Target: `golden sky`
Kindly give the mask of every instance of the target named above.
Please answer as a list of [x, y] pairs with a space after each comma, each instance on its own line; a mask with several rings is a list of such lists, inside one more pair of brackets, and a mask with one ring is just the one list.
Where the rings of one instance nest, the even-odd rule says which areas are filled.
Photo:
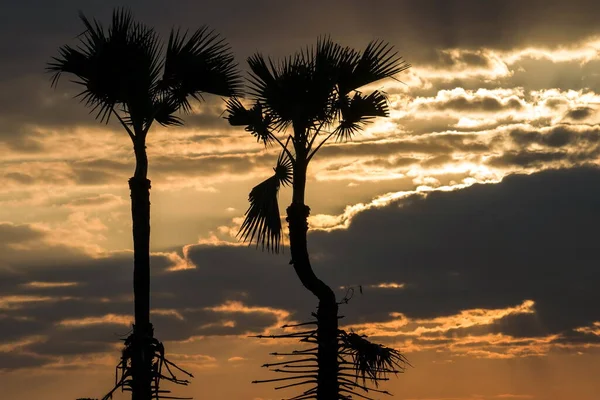
[[[289, 55], [327, 33], [340, 43], [360, 48], [373, 39], [388, 40], [413, 67], [394, 80], [379, 82], [372, 88], [384, 90], [390, 98], [391, 118], [377, 120], [351, 142], [327, 144], [310, 165], [306, 200], [311, 209], [309, 248], [316, 272], [343, 297], [347, 287], [362, 285], [364, 291], [342, 307], [344, 326], [403, 352], [414, 367], [383, 385], [402, 400], [596, 400], [600, 389], [600, 304], [597, 232], [600, 198], [600, 29], [597, 21], [600, 5], [597, 1], [437, 0], [364, 2], [358, 1], [209, 1], [195, 3], [159, 0], [122, 2], [25, 0], [0, 6], [0, 368], [1, 398], [58, 400], [101, 396], [111, 388], [122, 336], [128, 333], [132, 319], [132, 245], [128, 185], [134, 163], [131, 141], [117, 123], [101, 124], [74, 97], [78, 88], [65, 82], [52, 90], [43, 65], [82, 30], [77, 10], [107, 22], [113, 6], [128, 5], [139, 19], [165, 33], [173, 25], [193, 29], [207, 23], [228, 39], [243, 70], [246, 57], [257, 51], [276, 57]], [[286, 396], [269, 385], [251, 385], [252, 380], [274, 377], [259, 366], [271, 360], [269, 353], [296, 344], [264, 342], [247, 335], [276, 331], [282, 324], [307, 320], [317, 303], [300, 285], [288, 263], [289, 254], [274, 256], [237, 244], [235, 236], [246, 208], [249, 190], [271, 174], [278, 149], [265, 149], [243, 129], [231, 128], [223, 118], [224, 100], [207, 96], [178, 128], [153, 127], [148, 137], [151, 189], [153, 323], [171, 358], [196, 375], [190, 388], [174, 388], [177, 395], [216, 399], [276, 399]], [[285, 188], [280, 193], [281, 209], [291, 200]]]

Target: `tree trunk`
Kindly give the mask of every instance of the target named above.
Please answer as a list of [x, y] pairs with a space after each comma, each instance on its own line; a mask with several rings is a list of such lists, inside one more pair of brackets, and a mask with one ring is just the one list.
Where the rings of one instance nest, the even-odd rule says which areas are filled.
[[151, 345], [151, 341], [153, 337], [153, 330], [150, 320], [150, 200], [150, 182], [147, 178], [147, 172], [148, 164], [144, 140], [134, 143], [134, 148], [136, 159], [136, 169], [134, 175], [129, 181], [132, 203], [131, 203], [133, 227], [134, 265], [134, 315], [135, 319], [133, 335], [132, 352], [132, 400], [152, 400], [152, 365], [153, 351]]
[[303, 204], [306, 173], [306, 168], [300, 168], [296, 165], [294, 176], [294, 191], [293, 202], [287, 209], [287, 220], [289, 224], [290, 244], [292, 263], [296, 273], [303, 285], [319, 299], [319, 306], [317, 314], [317, 329], [318, 351], [317, 357], [318, 367], [317, 400], [337, 400], [339, 396], [338, 371], [338, 344], [337, 340], [338, 320], [337, 316], [338, 306], [334, 293], [330, 287], [316, 277], [311, 266], [307, 249], [307, 242], [308, 218], [310, 211], [309, 207]]
[[317, 400], [335, 399], [339, 399], [339, 391], [338, 374], [339, 370], [338, 353], [339, 350], [337, 337], [338, 327], [338, 305], [332, 291], [332, 296], [325, 299], [320, 299], [317, 315], [318, 328], [317, 329], [318, 351], [317, 357], [318, 369], [318, 377]]

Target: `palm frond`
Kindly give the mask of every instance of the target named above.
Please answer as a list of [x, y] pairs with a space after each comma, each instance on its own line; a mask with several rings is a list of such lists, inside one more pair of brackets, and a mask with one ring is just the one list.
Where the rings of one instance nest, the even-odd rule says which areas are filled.
[[332, 94], [335, 87], [335, 75], [326, 60], [338, 51], [332, 42], [324, 40], [315, 48], [308, 48], [284, 59], [275, 64], [271, 59], [266, 60], [261, 54], [256, 54], [248, 59], [251, 71], [249, 80], [251, 92], [255, 99], [263, 105], [264, 112], [272, 117], [273, 126], [275, 130], [283, 130], [293, 123], [297, 129], [301, 124], [306, 128], [313, 126], [317, 121], [322, 121], [330, 117]]
[[344, 95], [363, 86], [383, 79], [391, 77], [411, 67], [396, 52], [390, 44], [381, 41], [371, 41], [359, 57], [349, 59], [349, 65], [353, 65], [352, 73], [344, 76], [340, 83], [340, 87]]
[[352, 333], [348, 334], [342, 331], [340, 337], [342, 343], [343, 351], [350, 353], [352, 357], [357, 379], [362, 378], [364, 384], [367, 378], [377, 386], [379, 380], [380, 380], [390, 373], [399, 373], [404, 372], [406, 366], [410, 366], [407, 359], [400, 353], [396, 350], [382, 345], [373, 343], [369, 341], [363, 336]]
[[286, 152], [283, 152], [279, 155], [276, 166], [274, 169], [275, 175], [280, 183], [284, 186], [292, 185], [293, 181], [293, 163]]
[[112, 110], [118, 105], [129, 113], [129, 119], [136, 128], [142, 129], [143, 124], [151, 117], [153, 106], [151, 93], [158, 80], [162, 66], [159, 59], [160, 43], [154, 30], [140, 23], [135, 22], [131, 13], [125, 9], [115, 9], [111, 24], [106, 32], [98, 21], [91, 21], [80, 12], [80, 17], [86, 29], [79, 37], [79, 46], [73, 48], [67, 45], [59, 48], [59, 57], [55, 57], [52, 62], [48, 63], [47, 70], [53, 73], [52, 84], [56, 84], [62, 73], [69, 73], [76, 76], [76, 82], [84, 86], [84, 90], [77, 95], [93, 112], [97, 110], [96, 118], [108, 122]]
[[[58, 49], [59, 57], [52, 57], [53, 61], [49, 62], [46, 68], [47, 71], [52, 73], [51, 82], [52, 88], [57, 85], [60, 78], [63, 73], [70, 73], [80, 77], [86, 75], [89, 67], [89, 59], [83, 51], [75, 49], [68, 45], [66, 45]], [[75, 83], [86, 84], [82, 80]]]
[[265, 248], [268, 252], [278, 253], [280, 248], [282, 229], [281, 218], [277, 198], [278, 192], [281, 184], [287, 185], [292, 183], [292, 162], [283, 152], [278, 158], [276, 167], [274, 168], [275, 174], [263, 182], [253, 188], [249, 196], [250, 206], [245, 214], [245, 218], [238, 233], [238, 237], [243, 241], [249, 243], [256, 242], [256, 246], [261, 246], [264, 252]]
[[197, 100], [202, 100], [202, 93], [207, 93], [224, 96], [240, 96], [242, 82], [237, 70], [237, 66], [228, 44], [216, 33], [205, 26], [199, 29], [192, 34], [182, 33], [179, 29], [171, 31], [167, 47], [164, 72], [160, 88], [169, 92], [173, 99], [184, 111], [189, 112], [191, 108], [187, 97], [192, 97]]
[[248, 58], [248, 64], [251, 71], [249, 77], [250, 90], [257, 102], [263, 104], [265, 113], [271, 116], [274, 128], [278, 130], [285, 129], [294, 120], [295, 114], [294, 106], [300, 91], [298, 88], [305, 86], [302, 81], [302, 77], [292, 71], [292, 66], [295, 64], [291, 57], [283, 61], [276, 67], [271, 59], [266, 60], [260, 52]]
[[179, 117], [175, 115], [179, 108], [179, 104], [175, 101], [170, 96], [162, 95], [157, 98], [154, 103], [155, 110], [154, 113], [154, 118], [157, 122], [163, 126], [183, 126], [183, 120]]
[[357, 91], [351, 99], [347, 94], [339, 99], [340, 103], [339, 107], [341, 120], [339, 125], [336, 129], [335, 133], [338, 140], [348, 140], [374, 118], [377, 117], [387, 117], [389, 114], [388, 102], [386, 96], [381, 91], [375, 91], [365, 97]]
[[257, 102], [249, 109], [245, 108], [238, 98], [232, 97], [226, 102], [226, 108], [227, 116], [225, 117], [232, 126], [245, 126], [245, 130], [255, 136], [260, 143], [261, 140], [266, 147], [269, 144], [273, 141], [272, 133], [272, 119], [270, 115], [265, 115], [263, 112], [261, 103]]
[[307, 89], [305, 91], [306, 97], [303, 101], [307, 108], [306, 115], [310, 118], [311, 122], [315, 122], [326, 125], [332, 122], [335, 115], [335, 109], [336, 89], [344, 60], [351, 58], [355, 55], [351, 49], [347, 47], [343, 47], [337, 43], [333, 42], [329, 37], [318, 38], [317, 45], [311, 55], [311, 75]]

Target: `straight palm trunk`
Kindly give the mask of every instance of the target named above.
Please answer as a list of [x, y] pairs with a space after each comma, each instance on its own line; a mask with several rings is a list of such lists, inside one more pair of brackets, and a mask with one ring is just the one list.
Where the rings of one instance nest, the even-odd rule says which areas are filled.
[[134, 318], [135, 318], [132, 349], [132, 400], [152, 400], [152, 365], [153, 351], [151, 345], [151, 341], [153, 337], [153, 330], [150, 320], [150, 251], [149, 247], [150, 235], [150, 181], [146, 178], [148, 163], [145, 148], [145, 144], [142, 140], [140, 143], [135, 143], [134, 148], [136, 159], [136, 168], [134, 176], [128, 182], [131, 190], [134, 252]]
[[294, 176], [294, 185], [293, 202], [287, 209], [287, 219], [289, 226], [291, 257], [294, 269], [302, 284], [320, 300], [317, 315], [317, 339], [318, 343], [317, 360], [318, 365], [317, 388], [317, 400], [337, 400], [339, 396], [338, 370], [339, 372], [337, 335], [338, 327], [338, 305], [334, 293], [331, 288], [322, 281], [315, 275], [310, 263], [307, 247], [307, 236], [308, 224], [307, 219], [311, 209], [304, 204], [304, 192], [306, 177], [306, 167], [296, 165]]

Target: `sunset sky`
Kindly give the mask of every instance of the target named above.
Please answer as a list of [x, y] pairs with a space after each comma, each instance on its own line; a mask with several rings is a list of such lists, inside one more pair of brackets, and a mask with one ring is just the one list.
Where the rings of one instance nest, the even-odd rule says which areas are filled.
[[[383, 385], [398, 400], [597, 400], [600, 387], [600, 151], [600, 4], [595, 0], [235, 1], [62, 1], [24, 0], [0, 3], [0, 399], [74, 400], [79, 397], [101, 397], [112, 388], [121, 342], [132, 326], [132, 238], [128, 178], [133, 174], [133, 149], [127, 134], [114, 120], [104, 126], [73, 98], [79, 88], [63, 79], [55, 90], [43, 68], [62, 44], [74, 44], [83, 27], [76, 12], [108, 22], [114, 6], [129, 6], [137, 18], [166, 36], [172, 26], [195, 29], [206, 23], [228, 39], [241, 69], [246, 71], [246, 58], [258, 51], [276, 58], [289, 55], [326, 34], [339, 43], [361, 49], [374, 38], [390, 42], [412, 67], [390, 80], [373, 85], [390, 96], [390, 118], [378, 119], [350, 142], [325, 145], [309, 167], [306, 203], [311, 207], [309, 249], [315, 272], [343, 298], [347, 287], [362, 285], [363, 291], [340, 308], [343, 327], [403, 352], [414, 367]], [[278, 149], [265, 148], [243, 129], [230, 127], [223, 118], [224, 100], [208, 96], [184, 117], [186, 126], [166, 129], [155, 125], [148, 136], [151, 189], [152, 317], [157, 338], [164, 342], [170, 358], [196, 375], [188, 388], [173, 387], [176, 395], [215, 400], [276, 400], [295, 392], [273, 391], [273, 384], [253, 385], [252, 380], [280, 377], [259, 366], [275, 359], [268, 353], [300, 345], [260, 340], [247, 336], [272, 332], [285, 323], [307, 321], [318, 302], [302, 287], [289, 263], [289, 248], [277, 257], [237, 243], [236, 237], [252, 187], [271, 175]], [[283, 188], [279, 195], [281, 211], [290, 201], [290, 190]]]

